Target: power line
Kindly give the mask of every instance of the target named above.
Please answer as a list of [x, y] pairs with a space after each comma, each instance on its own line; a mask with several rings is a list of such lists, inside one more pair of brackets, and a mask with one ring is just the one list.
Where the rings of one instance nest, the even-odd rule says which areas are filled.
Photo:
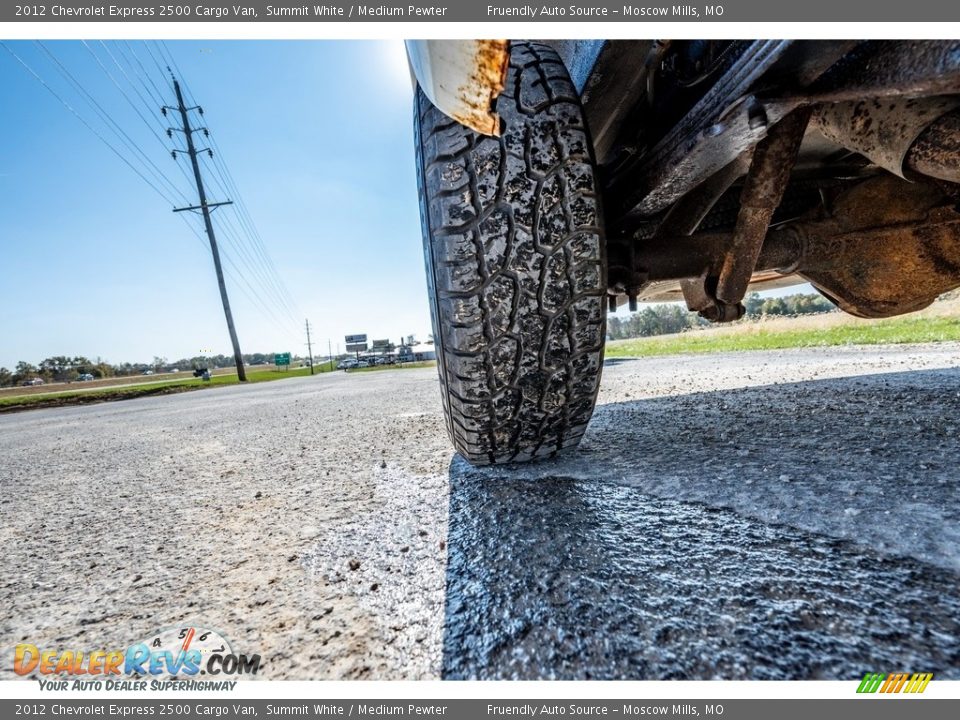
[[157, 107], [163, 106], [165, 101], [165, 93], [158, 88], [154, 82], [150, 74], [143, 65], [129, 41], [123, 41], [129, 53], [133, 58], [137, 66], [139, 66], [142, 76], [152, 89]]
[[[158, 132], [154, 128], [130, 97], [104, 65], [100, 59], [93, 51], [86, 41], [81, 41], [87, 50], [95, 60], [104, 73], [117, 89], [132, 108], [148, 129], [158, 141], [162, 147], [166, 147], [166, 143]], [[188, 201], [185, 192], [177, 188], [184, 201]], [[179, 164], [176, 166], [185, 174], [185, 172]]]
[[[216, 226], [222, 230], [224, 238], [237, 249], [237, 257], [256, 276], [257, 280], [278, 305], [278, 309], [292, 315], [292, 309], [283, 294], [284, 287], [271, 263], [265, 267], [256, 259], [256, 254], [249, 251], [242, 232], [234, 228], [229, 216], [221, 212], [213, 219]], [[143, 42], [146, 53], [153, 61], [159, 72], [164, 73], [162, 63], [166, 63], [166, 71], [177, 73], [181, 89], [190, 104], [199, 106], [189, 86], [174, 57], [164, 42], [152, 41], [156, 47], [155, 53], [146, 40]], [[235, 195], [239, 192], [234, 184], [232, 193], [229, 183], [224, 182], [215, 172], [210, 175], [225, 195]], [[223, 168], [223, 161], [217, 157], [221, 152], [215, 137], [207, 133], [207, 139], [218, 152], [212, 156]], [[262, 304], [268, 307], [250, 283], [247, 283]], [[283, 319], [293, 327], [290, 315], [282, 314]], [[209, 162], [203, 157], [205, 165], [209, 168]], [[238, 214], [238, 219], [242, 220], [242, 215]], [[285, 291], [288, 298], [290, 291]], [[270, 263], [268, 255], [265, 260]], [[261, 258], [266, 254], [261, 252]]]
[[[224, 180], [226, 187], [235, 198], [239, 208], [238, 217], [251, 239], [256, 250], [274, 278], [280, 293], [284, 296], [287, 307], [300, 315], [295, 301], [280, 278], [272, 259], [267, 252], [262, 239], [250, 214], [244, 198], [223, 159], [224, 155], [216, 137], [211, 137], [211, 143], [216, 152], [213, 158], [213, 163], [219, 170]], [[154, 41], [158, 49], [158, 55], [163, 59], [165, 52], [166, 58], [183, 82], [184, 90], [194, 105], [193, 95], [173, 55], [164, 41]]]
[[[225, 272], [232, 279], [236, 281], [236, 286], [252, 305], [266, 317], [270, 319], [286, 333], [291, 337], [298, 335], [298, 328], [291, 324], [290, 318], [285, 316], [278, 316], [273, 310], [269, 304], [265, 303], [263, 299], [235, 262], [230, 253], [221, 248], [221, 255], [226, 264]], [[208, 257], [209, 249], [208, 243], [194, 226], [190, 224], [189, 219], [185, 214], [179, 214], [201, 245], [204, 257]]]
[[[267, 275], [274, 286], [288, 312], [294, 315], [302, 315], [287, 287], [280, 277], [249, 212], [246, 202], [224, 160], [224, 155], [215, 136], [210, 136], [210, 142], [216, 152], [212, 159], [224, 182], [224, 187], [234, 198], [239, 210], [236, 216], [250, 239], [256, 253], [267, 268]], [[183, 89], [192, 104], [197, 104], [186, 80], [169, 48], [164, 41], [154, 41], [157, 48], [157, 54], [169, 64], [176, 72], [183, 84]]]
[[[246, 245], [242, 240], [226, 213], [219, 213], [213, 219], [218, 229], [238, 252], [241, 260], [251, 271], [262, 285], [267, 294], [272, 296], [273, 302], [278, 303], [276, 292], [272, 292], [271, 284], [266, 280], [263, 268], [254, 261]], [[283, 304], [279, 302], [278, 307], [283, 309]]]
[[265, 263], [273, 276], [277, 278], [278, 289], [284, 296], [288, 305], [292, 307], [295, 314], [301, 314], [294, 299], [285, 285], [281, 280], [272, 259], [266, 251], [264, 243], [247, 207], [246, 203], [232, 175], [221, 157], [222, 153], [215, 137], [211, 143], [216, 152], [213, 159], [214, 163], [219, 163], [220, 169], [239, 206], [238, 218], [251, 238], [256, 251]]
[[[219, 228], [223, 229], [225, 236], [235, 243], [242, 255], [244, 260], [264, 285], [264, 289], [271, 295], [281, 308], [285, 308], [288, 313], [292, 310], [279, 289], [276, 280], [269, 270], [248, 246], [244, 239], [243, 230], [235, 226], [228, 213], [219, 213], [215, 220]], [[231, 195], [230, 191], [216, 173], [211, 173], [210, 176], [222, 195]]]
[[163, 182], [172, 190], [174, 195], [183, 195], [183, 191], [178, 188], [156, 165], [139, 146], [109, 115], [98, 102], [47, 47], [40, 41], [36, 41], [38, 45], [54, 63], [59, 72], [78, 90], [82, 97], [94, 110], [107, 125], [131, 151], [140, 156], [140, 161], [144, 163], [157, 179]]
[[[100, 45], [123, 75], [136, 95], [147, 111], [146, 118], [152, 118], [158, 126], [161, 133], [168, 133], [167, 129], [155, 114], [157, 108], [164, 103], [155, 104], [145, 98], [128, 72], [119, 62], [105, 42], [101, 40]], [[189, 183], [190, 179], [185, 169], [177, 162], [178, 169]], [[166, 150], [168, 145], [159, 134], [154, 132], [162, 147]], [[149, 91], [144, 80], [138, 76], [137, 78], [149, 96]], [[133, 74], [138, 75], [132, 65], [130, 69]], [[121, 55], [119, 45], [116, 50]], [[145, 120], [148, 126], [152, 128], [149, 122]]]
[[[122, 128], [78, 78], [73, 75], [48, 48], [38, 41], [37, 45], [53, 62], [56, 69], [127, 150], [131, 152], [130, 156], [112, 142], [46, 80], [22, 57], [5, 42], [0, 42], [4, 48], [34, 79], [157, 194], [172, 206], [177, 206], [176, 194], [186, 198], [183, 191], [151, 160], [142, 146]], [[252, 283], [230, 253], [223, 251], [224, 271], [237, 282], [237, 288], [261, 312], [286, 332], [293, 334], [297, 326], [283, 297], [276, 288], [276, 279], [271, 277], [270, 268], [257, 259], [256, 245], [247, 246], [240, 231], [224, 216], [230, 227], [230, 242], [237, 248], [237, 259], [251, 271], [256, 282]], [[117, 43], [112, 51], [106, 44], [101, 42], [104, 51], [129, 84], [136, 96], [147, 110], [147, 114], [141, 112], [133, 98], [126, 92], [95, 51], [85, 42], [85, 47], [102, 71], [164, 148], [168, 147], [147, 118], [156, 117], [154, 108], [164, 106], [163, 96], [157, 101], [154, 94], [161, 92], [130, 44], [126, 43], [129, 55]], [[202, 247], [206, 245], [203, 238], [186, 216], [180, 216]], [[257, 289], [257, 283], [272, 299], [268, 303]], [[179, 171], [189, 180], [186, 170], [177, 162]], [[166, 131], [158, 118], [160, 129]], [[228, 184], [218, 178], [217, 183]], [[281, 312], [274, 312], [274, 306]]]
[[176, 201], [170, 198], [164, 191], [160, 189], [142, 173], [112, 144], [95, 128], [81, 116], [77, 110], [65, 100], [25, 61], [4, 42], [0, 41], [1, 45], [52, 95], [122, 161], [162, 198], [173, 206], [176, 205]]

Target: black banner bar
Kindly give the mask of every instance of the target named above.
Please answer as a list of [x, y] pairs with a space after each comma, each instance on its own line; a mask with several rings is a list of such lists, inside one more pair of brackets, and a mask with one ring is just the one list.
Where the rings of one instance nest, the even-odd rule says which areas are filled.
[[181, 696], [173, 698], [139, 699], [49, 699], [28, 701], [0, 700], [0, 717], [30, 717], [40, 720], [66, 717], [135, 718], [170, 716], [181, 720], [290, 717], [308, 720], [328, 720], [332, 718], [416, 720], [442, 719], [465, 720], [553, 720], [557, 718], [587, 720], [659, 718], [721, 718], [725, 720], [804, 720], [820, 717], [842, 717], [848, 720], [863, 718], [873, 720], [931, 720], [957, 716], [960, 706], [957, 700], [876, 696], [834, 700], [745, 699], [695, 700], [660, 699], [612, 700], [447, 700], [443, 699], [361, 700], [251, 700], [229, 698], [199, 700]]
[[187, 2], [148, 0], [63, 0], [49, 3], [3, 3], [0, 7], [0, 22], [483, 22], [627, 22], [631, 23], [690, 22], [960, 22], [960, 3], [949, 3], [942, 0], [879, 0], [839, 3], [834, 0], [807, 0], [801, 3], [778, 3], [767, 0], [728, 0], [710, 3], [674, 4], [649, 1], [584, 0], [558, 3], [461, 1], [421, 0], [399, 3], [350, 3], [323, 1], [311, 3], [297, 3], [280, 0], [243, 0], [237, 3], [206, 0]]

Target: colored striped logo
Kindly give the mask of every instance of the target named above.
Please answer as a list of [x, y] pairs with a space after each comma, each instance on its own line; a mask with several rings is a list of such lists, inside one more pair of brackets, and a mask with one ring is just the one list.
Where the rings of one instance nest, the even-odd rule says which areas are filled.
[[856, 692], [861, 693], [909, 693], [913, 694], [922, 693], [933, 677], [933, 673], [916, 673], [912, 674], [902, 673], [893, 673], [885, 674], [868, 672], [864, 676]]

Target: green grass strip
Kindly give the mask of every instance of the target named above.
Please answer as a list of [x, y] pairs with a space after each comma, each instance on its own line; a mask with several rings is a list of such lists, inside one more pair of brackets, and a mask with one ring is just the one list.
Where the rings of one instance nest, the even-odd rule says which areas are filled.
[[960, 341], [960, 319], [948, 317], [919, 317], [865, 322], [861, 324], [847, 324], [821, 328], [765, 329], [755, 324], [742, 326], [743, 329], [694, 331], [671, 335], [609, 342], [606, 347], [606, 357], [644, 357], [691, 353], [727, 352], [841, 346], [928, 343]]

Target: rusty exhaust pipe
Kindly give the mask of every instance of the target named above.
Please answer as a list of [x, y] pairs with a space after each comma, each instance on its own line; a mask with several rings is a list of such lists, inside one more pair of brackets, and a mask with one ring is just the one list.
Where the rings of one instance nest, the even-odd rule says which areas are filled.
[[960, 183], [960, 111], [955, 110], [938, 119], [923, 131], [911, 147], [906, 157], [905, 167], [914, 173], [954, 183]]

